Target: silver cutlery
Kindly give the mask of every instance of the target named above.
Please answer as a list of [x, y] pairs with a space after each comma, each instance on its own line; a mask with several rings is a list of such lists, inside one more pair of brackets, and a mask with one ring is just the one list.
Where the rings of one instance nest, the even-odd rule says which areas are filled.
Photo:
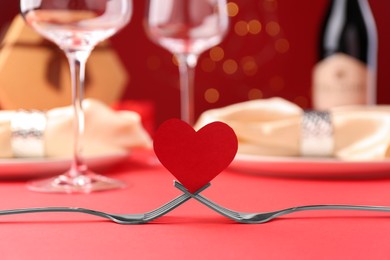
[[[61, 207], [51, 207], [29, 208], [18, 209], [4, 210], [0, 210], [0, 215], [8, 215], [21, 214], [32, 213], [55, 212], [74, 212], [88, 214], [108, 219], [116, 223], [121, 224], [141, 224], [149, 222], [171, 211], [177, 207], [190, 199], [192, 195], [185, 193], [181, 195], [158, 208], [148, 212], [140, 214], [115, 214], [103, 212], [85, 208]], [[197, 194], [205, 189], [211, 185], [207, 184], [193, 194]]]
[[108, 219], [119, 224], [143, 224], [151, 221], [166, 214], [190, 199], [193, 198], [220, 214], [233, 220], [240, 223], [258, 224], [268, 222], [278, 217], [300, 211], [329, 210], [346, 210], [371, 211], [390, 212], [390, 207], [384, 206], [350, 205], [339, 205], [335, 204], [321, 205], [309, 205], [293, 207], [270, 212], [262, 212], [256, 213], [235, 211], [222, 206], [212, 201], [200, 194], [200, 193], [210, 186], [210, 182], [194, 193], [189, 192], [183, 185], [176, 181], [175, 181], [173, 185], [184, 193], [158, 208], [151, 211], [139, 214], [114, 214], [85, 208], [63, 207], [50, 207], [28, 208], [5, 210], [0, 210], [0, 215], [9, 215], [33, 213], [56, 212], [72, 212], [88, 214]]
[[190, 193], [183, 185], [176, 181], [174, 184], [176, 188], [177, 188], [218, 213], [235, 221], [242, 223], [256, 224], [265, 223], [270, 221], [278, 217], [296, 212], [303, 211], [326, 210], [350, 210], [367, 211], [371, 211], [390, 212], [390, 207], [384, 206], [351, 205], [310, 205], [293, 207], [275, 211], [271, 212], [250, 213], [244, 212], [240, 212], [229, 209], [222, 206], [218, 204], [199, 194], [200, 193], [194, 194]]

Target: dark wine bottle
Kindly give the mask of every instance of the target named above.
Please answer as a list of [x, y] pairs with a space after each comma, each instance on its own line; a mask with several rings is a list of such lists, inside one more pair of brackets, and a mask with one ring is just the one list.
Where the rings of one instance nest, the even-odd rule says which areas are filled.
[[369, 5], [368, 0], [330, 0], [329, 6], [323, 21], [322, 27], [320, 31], [319, 52], [319, 60], [313, 69], [312, 96], [313, 107], [318, 110], [325, 110], [333, 107], [347, 105], [371, 105], [376, 103], [376, 78], [377, 56], [377, 32], [374, 18]]

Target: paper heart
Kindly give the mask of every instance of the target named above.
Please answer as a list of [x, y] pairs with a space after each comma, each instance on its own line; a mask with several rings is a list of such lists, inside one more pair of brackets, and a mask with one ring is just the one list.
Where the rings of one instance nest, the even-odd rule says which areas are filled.
[[232, 161], [237, 153], [238, 145], [237, 138], [232, 128], [226, 124], [221, 122], [214, 122], [207, 125], [196, 132], [190, 125], [178, 119], [172, 119], [163, 123], [156, 132], [154, 138], [154, 151], [163, 166], [169, 170], [176, 178], [183, 185], [192, 193], [196, 191], [208, 183], [224, 170]]

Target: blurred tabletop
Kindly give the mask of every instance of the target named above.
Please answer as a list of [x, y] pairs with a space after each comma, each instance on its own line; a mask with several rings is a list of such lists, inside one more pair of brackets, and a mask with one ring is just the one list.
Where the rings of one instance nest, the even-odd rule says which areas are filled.
[[[148, 224], [132, 225], [121, 225], [93, 216], [74, 213], [45, 213], [5, 216], [0, 216], [0, 231], [2, 238], [0, 249], [2, 259], [388, 259], [390, 252], [388, 244], [390, 237], [390, 213], [343, 211], [302, 212], [284, 216], [265, 224], [242, 224], [236, 223], [216, 213], [194, 200], [190, 200], [166, 215]], [[216, 202], [233, 209], [243, 211], [270, 211], [287, 207], [309, 204], [355, 204], [390, 205], [390, 178], [352, 179], [325, 179], [285, 177], [245, 173], [236, 168], [229, 168], [213, 180], [211, 186], [201, 193]], [[173, 185], [173, 176], [155, 160], [151, 153], [135, 153], [123, 162], [104, 171], [106, 175], [126, 181], [128, 185], [126, 189], [88, 194], [76, 194], [72, 195], [35, 193], [26, 189], [26, 179], [3, 179], [0, 183], [0, 209], [49, 206], [82, 207], [114, 213], [141, 213], [157, 207], [181, 194]]]

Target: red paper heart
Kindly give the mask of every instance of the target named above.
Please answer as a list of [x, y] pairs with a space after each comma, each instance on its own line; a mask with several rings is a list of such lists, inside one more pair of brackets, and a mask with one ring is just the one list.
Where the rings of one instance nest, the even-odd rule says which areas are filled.
[[196, 191], [208, 183], [224, 170], [229, 165], [236, 155], [238, 144], [237, 138], [231, 127], [224, 123], [220, 122], [214, 122], [207, 125], [196, 132], [190, 125], [178, 119], [172, 119], [163, 123], [156, 132], [154, 138], [154, 151], [160, 161], [176, 178], [181, 183], [192, 193]]

